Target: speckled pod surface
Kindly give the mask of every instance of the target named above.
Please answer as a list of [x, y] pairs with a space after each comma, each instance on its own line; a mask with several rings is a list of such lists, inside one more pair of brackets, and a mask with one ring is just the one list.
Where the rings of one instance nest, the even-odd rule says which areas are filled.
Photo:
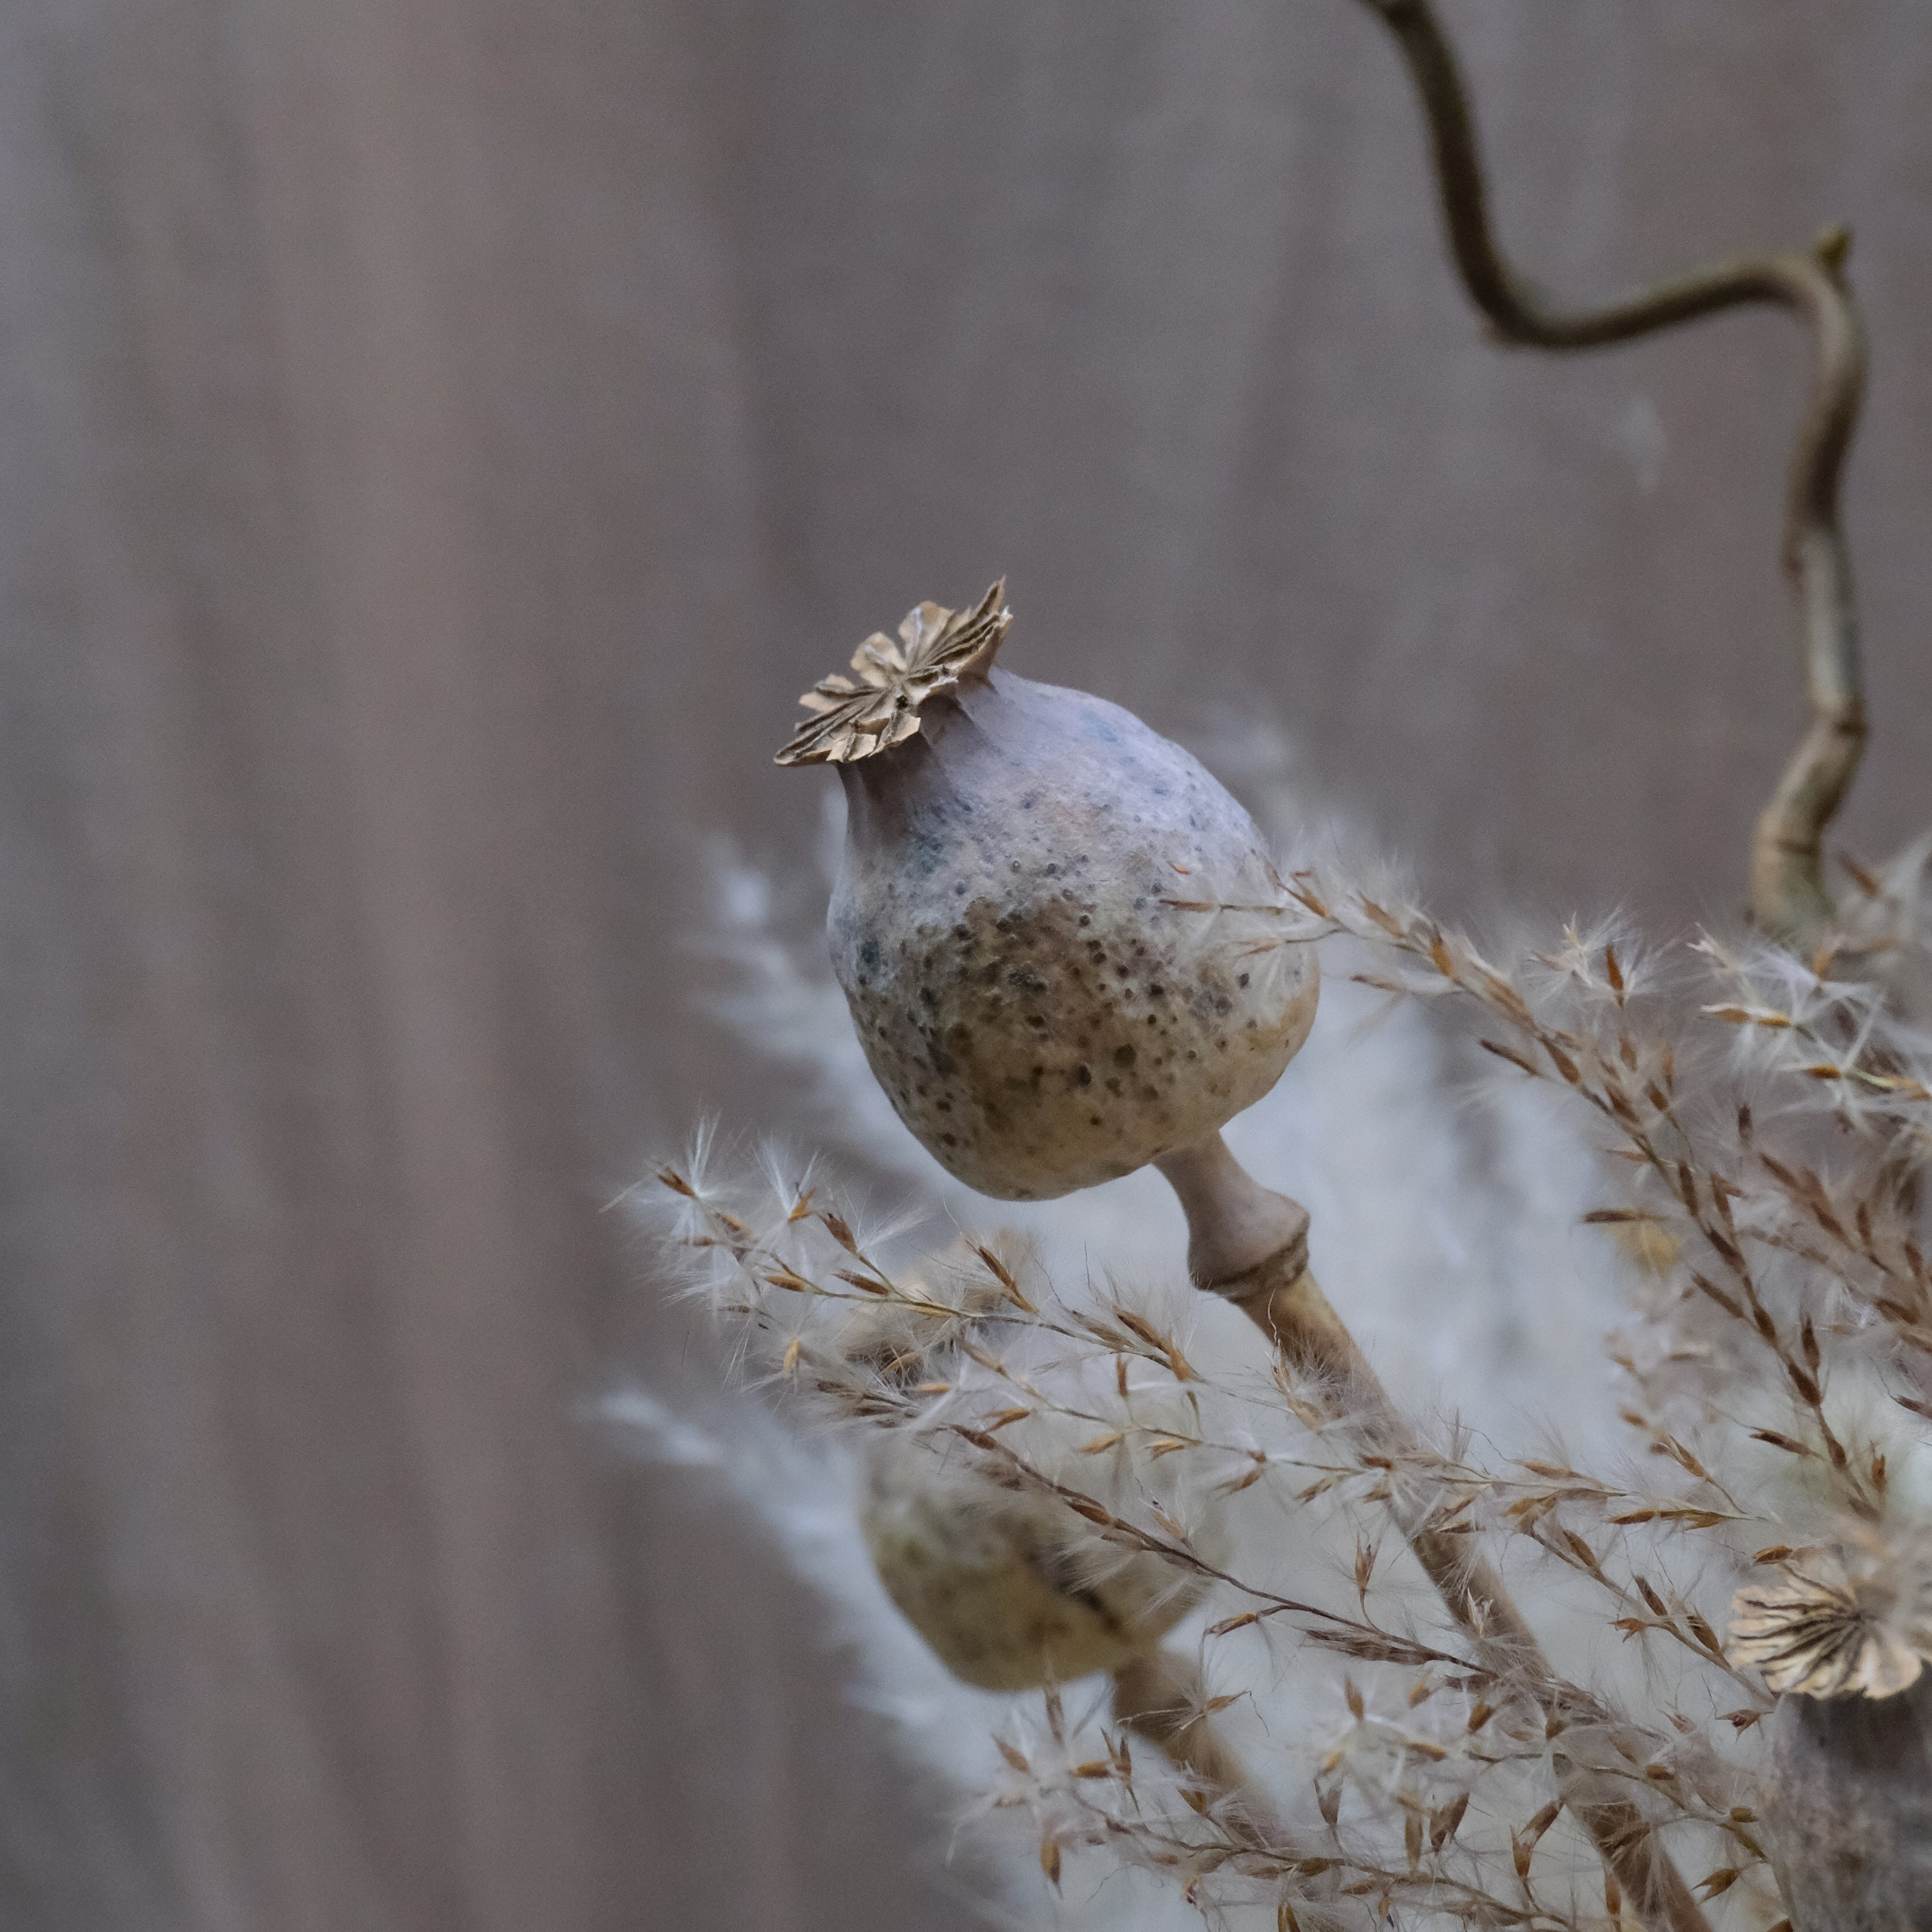
[[1904, 1693], [1881, 1700], [1856, 1696], [1826, 1700], [1792, 1693], [1781, 1696], [1768, 1722], [1769, 1760], [1763, 1779], [1763, 1811], [1772, 1862], [1796, 1932], [1928, 1932], [1932, 1927], [1932, 1672]]
[[981, 1688], [1015, 1691], [1115, 1669], [1147, 1650], [1199, 1599], [1202, 1586], [1152, 1555], [1124, 1553], [1106, 1544], [1062, 1503], [1048, 1496], [1006, 1490], [956, 1471], [940, 1470], [922, 1450], [903, 1448], [874, 1459], [861, 1514], [862, 1528], [878, 1574], [892, 1600], [955, 1676]]
[[905, 1124], [950, 1173], [984, 1193], [1010, 1199], [1048, 1198], [1127, 1173], [1217, 1127], [1270, 1090], [1308, 1034], [1317, 1000], [1317, 970], [1307, 946], [1282, 943], [1290, 902], [1253, 820], [1193, 758], [1112, 703], [995, 669], [926, 706], [920, 736], [840, 770], [848, 801], [848, 848], [828, 920], [833, 963], [872, 1069]]

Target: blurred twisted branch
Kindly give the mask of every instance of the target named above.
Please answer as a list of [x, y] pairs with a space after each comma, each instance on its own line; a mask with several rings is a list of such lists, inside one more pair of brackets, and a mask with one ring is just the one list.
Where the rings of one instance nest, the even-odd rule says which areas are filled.
[[1750, 914], [1760, 930], [1808, 954], [1832, 922], [1833, 906], [1824, 880], [1822, 836], [1851, 784], [1867, 736], [1852, 580], [1840, 520], [1840, 479], [1863, 393], [1866, 358], [1862, 323], [1843, 274], [1850, 238], [1844, 227], [1827, 228], [1810, 249], [1735, 258], [1595, 310], [1564, 311], [1550, 304], [1514, 272], [1496, 241], [1471, 105], [1452, 48], [1426, 0], [1363, 0], [1390, 28], [1406, 61], [1426, 115], [1450, 253], [1468, 292], [1502, 342], [1554, 351], [1586, 350], [1624, 342], [1732, 308], [1768, 304], [1784, 309], [1808, 325], [1814, 349], [1811, 389], [1790, 470], [1782, 564], [1797, 602], [1810, 724], [1756, 825], [1750, 868]]

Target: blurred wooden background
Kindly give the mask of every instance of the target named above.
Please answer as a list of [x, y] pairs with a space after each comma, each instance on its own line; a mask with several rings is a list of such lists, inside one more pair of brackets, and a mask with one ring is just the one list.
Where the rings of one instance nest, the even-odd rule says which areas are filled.
[[[1800, 716], [1775, 523], [1804, 354], [1780, 318], [1747, 317], [1592, 360], [1540, 361], [1485, 346], [1443, 266], [1413, 109], [1382, 30], [1351, 0], [50, 0], [0, 8], [0, 932], [4, 932], [4, 1331], [0, 1331], [0, 1922], [30, 1932], [546, 1932], [962, 1925], [910, 1787], [840, 1698], [804, 1606], [758, 1549], [666, 1478], [614, 1466], [572, 1412], [614, 1360], [678, 1354], [598, 1202], [705, 1104], [749, 1105], [757, 1070], [688, 1008], [695, 872], [708, 832], [794, 856], [824, 779], [770, 768], [796, 691], [921, 596], [956, 602], [1010, 574], [1016, 667], [1105, 692], [1172, 730], [1265, 704], [1296, 736], [1310, 781], [1372, 821], [1445, 910], [1624, 904], [1664, 928], [1739, 903], [1745, 836]], [[1538, 280], [1582, 296], [1697, 257], [1851, 221], [1875, 358], [1849, 514], [1864, 603], [1875, 742], [1845, 836], [1875, 855], [1931, 820], [1932, 43], [1922, 0], [1449, 0], [1486, 118], [1504, 231]]]

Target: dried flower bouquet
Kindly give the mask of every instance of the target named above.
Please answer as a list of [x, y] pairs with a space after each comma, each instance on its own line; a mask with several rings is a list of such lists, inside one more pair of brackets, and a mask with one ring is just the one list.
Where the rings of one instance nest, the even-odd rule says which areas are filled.
[[[1102, 700], [1033, 683], [995, 661], [1012, 622], [1000, 584], [959, 613], [926, 603], [814, 689], [782, 763], [830, 764], [847, 795], [847, 850], [830, 910], [832, 962], [868, 1062], [899, 1118], [950, 1176], [985, 1196], [1049, 1201], [1153, 1164], [1172, 1183], [1190, 1225], [1186, 1267], [1162, 1256], [1152, 1293], [1057, 1277], [1014, 1228], [976, 1225], [939, 1245], [863, 1225], [814, 1167], [720, 1178], [700, 1160], [664, 1167], [664, 1248], [734, 1328], [742, 1358], [854, 1454], [865, 1544], [890, 1600], [959, 1680], [1042, 1701], [1002, 1727], [992, 1810], [1024, 1814], [1052, 1884], [1076, 1853], [1167, 1878], [1190, 1907], [1316, 1928], [1394, 1922], [1697, 1931], [1714, 1923], [1899, 1932], [1932, 1924], [1932, 1524], [1918, 1451], [1932, 1415], [1932, 1293], [1921, 1235], [1932, 1046], [1910, 1020], [1927, 982], [1913, 929], [1921, 853], [1829, 894], [1822, 838], [1855, 770], [1865, 729], [1837, 494], [1864, 376], [1840, 231], [1807, 251], [1730, 263], [1597, 312], [1564, 314], [1532, 296], [1496, 248], [1462, 84], [1425, 0], [1366, 0], [1394, 32], [1426, 108], [1452, 250], [1468, 289], [1504, 340], [1551, 350], [1598, 346], [1750, 302], [1785, 306], [1810, 326], [1817, 360], [1793, 466], [1784, 556], [1797, 596], [1813, 723], [1760, 823], [1750, 868], [1756, 940], [1657, 955], [1608, 932], [1492, 958], [1406, 898], [1330, 865], [1282, 868], [1248, 814], [1189, 755]], [[1492, 1070], [1569, 1108], [1604, 1161], [1592, 1223], [1620, 1258], [1630, 1318], [1612, 1342], [1633, 1454], [1494, 1448], [1453, 1421], [1425, 1427], [1398, 1408], [1310, 1270], [1308, 1212], [1250, 1177], [1220, 1130], [1275, 1085], [1314, 1022], [1321, 944], [1354, 986], [1432, 1007]]]
[[[1614, 1345], [1640, 1460], [1597, 1470], [1531, 1454], [1498, 1460], [1447, 1428], [1394, 1442], [1380, 1408], [1318, 1362], [1248, 1352], [1183, 1300], [1108, 1288], [1063, 1293], [997, 1232], [902, 1258], [905, 1238], [861, 1237], [812, 1172], [720, 1180], [698, 1166], [667, 1166], [657, 1185], [677, 1211], [670, 1238], [760, 1373], [864, 1448], [868, 1539], [892, 1596], [952, 1667], [987, 1685], [1047, 1684], [1040, 1716], [1006, 1738], [1009, 1777], [991, 1802], [1028, 1809], [1050, 1872], [1077, 1846], [1160, 1870], [1203, 1903], [1263, 1902], [1289, 1924], [1362, 1923], [1378, 1912], [1478, 1924], [1582, 1925], [1636, 1910], [1564, 1811], [1565, 1790], [1624, 1810], [1633, 1843], [1664, 1844], [1736, 1924], [1778, 1917], [1767, 1811], [1816, 1802], [1762, 1741], [1778, 1690], [1882, 1699], [1915, 1684], [1931, 1636], [1916, 1449], [1932, 1405], [1932, 1300], [1910, 1180], [1932, 1113], [1926, 1042], [1886, 1014], [1880, 991], [1766, 948], [1740, 957], [1706, 940], [1676, 970], [1572, 934], [1550, 955], [1498, 964], [1419, 913], [1306, 872], [1294, 881], [1305, 921], [1283, 944], [1342, 938], [1360, 980], [1462, 1010], [1475, 1039], [1508, 1072], [1588, 1111], [1607, 1155], [1605, 1204], [1588, 1215], [1622, 1255], [1634, 1305]], [[1469, 1548], [1491, 1544], [1575, 1646], [1578, 1589], [1631, 1655], [1560, 1670], [1489, 1615], [1430, 1604], [1400, 1543], [1419, 1529]], [[1342, 1664], [1342, 1712], [1244, 1768], [1216, 1727], [1294, 1659], [1294, 1646]], [[1272, 1524], [1322, 1513], [1348, 1544], [1349, 1602], [1320, 1556], [1299, 1578], [1263, 1557]], [[1117, 1674], [1113, 1724], [1089, 1698], [1076, 1726], [1072, 1687], [1096, 1670]], [[1188, 1652], [1162, 1647], [1163, 1634], [1204, 1601], [1214, 1613]], [[1868, 942], [1906, 909], [1876, 892], [1865, 907]], [[1151, 1773], [1133, 1737], [1151, 1738], [1180, 1768]]]

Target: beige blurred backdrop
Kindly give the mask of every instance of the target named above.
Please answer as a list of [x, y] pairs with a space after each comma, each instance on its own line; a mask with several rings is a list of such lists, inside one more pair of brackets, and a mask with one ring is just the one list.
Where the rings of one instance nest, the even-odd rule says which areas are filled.
[[[0, 1923], [32, 1932], [535, 1932], [964, 1926], [922, 1793], [850, 1714], [807, 1604], [716, 1504], [599, 1450], [576, 1412], [616, 1361], [700, 1380], [706, 1364], [651, 1303], [602, 1199], [707, 1105], [742, 1117], [761, 1084], [744, 1048], [693, 1012], [695, 869], [710, 834], [793, 864], [828, 779], [770, 768], [797, 689], [920, 596], [956, 602], [1009, 574], [1016, 668], [1104, 692], [1171, 731], [1270, 709], [1294, 736], [1306, 778], [1408, 855], [1444, 911], [1627, 906], [1664, 931], [1739, 904], [1745, 838], [1801, 716], [1775, 526], [1804, 351], [1781, 318], [1738, 318], [1599, 358], [1547, 361], [1486, 345], [1444, 269], [1413, 107], [1383, 30], [1352, 0], [46, 0], [0, 8], [0, 912], [4, 945], [4, 1330], [0, 1332]], [[1849, 496], [1876, 736], [1844, 836], [1875, 856], [1931, 821], [1932, 25], [1920, 0], [1448, 0], [1484, 114], [1504, 230], [1538, 280], [1582, 296], [1702, 256], [1852, 223], [1874, 374]]]

